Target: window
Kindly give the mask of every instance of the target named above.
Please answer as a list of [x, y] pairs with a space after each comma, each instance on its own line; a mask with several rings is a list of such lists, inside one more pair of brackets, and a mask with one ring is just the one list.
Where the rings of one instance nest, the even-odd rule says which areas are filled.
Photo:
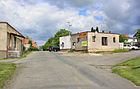
[[114, 36], [113, 38], [113, 42], [115, 43], [116, 42], [116, 38]]
[[62, 42], [61, 46], [64, 47], [64, 42]]
[[95, 38], [97, 37], [93, 36], [92, 37], [92, 42], [95, 42]]
[[75, 42], [73, 42], [73, 46], [75, 46]]
[[77, 43], [80, 42], [80, 38], [77, 38]]
[[16, 37], [14, 37], [14, 48], [16, 48]]
[[10, 39], [8, 37], [8, 43], [7, 41], [8, 47], [9, 49], [10, 45]]
[[107, 46], [107, 37], [102, 37], [102, 44], [103, 46]]

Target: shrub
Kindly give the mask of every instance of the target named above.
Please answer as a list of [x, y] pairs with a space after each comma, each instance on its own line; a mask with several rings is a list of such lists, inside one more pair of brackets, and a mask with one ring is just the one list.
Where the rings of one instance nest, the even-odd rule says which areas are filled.
[[31, 47], [27, 50], [32, 51], [39, 51], [39, 49], [35, 47]]
[[72, 50], [68, 50], [68, 53], [72, 53], [74, 51]]

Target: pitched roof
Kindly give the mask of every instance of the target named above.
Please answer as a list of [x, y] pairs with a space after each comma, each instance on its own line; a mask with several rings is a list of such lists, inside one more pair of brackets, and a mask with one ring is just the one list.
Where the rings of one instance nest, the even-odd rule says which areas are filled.
[[130, 38], [130, 36], [128, 35], [123, 35], [127, 38]]
[[28, 44], [29, 41], [32, 41], [32, 46], [38, 48], [34, 41], [31, 39], [23, 39], [22, 42], [24, 44]]
[[136, 36], [138, 32], [136, 32], [133, 37], [137, 37]]
[[0, 24], [6, 24], [16, 31], [18, 33], [22, 36], [20, 37], [26, 38], [24, 36], [13, 27], [7, 22], [0, 22]]

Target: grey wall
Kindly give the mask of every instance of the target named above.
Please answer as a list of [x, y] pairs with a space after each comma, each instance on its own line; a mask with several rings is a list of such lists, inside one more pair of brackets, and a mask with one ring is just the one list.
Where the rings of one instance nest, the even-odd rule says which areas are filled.
[[6, 55], [7, 49], [7, 24], [0, 24], [0, 58], [6, 58], [8, 56]]
[[[79, 34], [74, 34], [73, 36], [72, 34], [71, 40], [72, 44], [71, 42], [72, 46], [72, 49], [79, 50], [79, 51], [86, 50], [87, 50], [87, 46], [83, 47], [82, 46], [82, 41], [87, 41], [87, 37], [83, 37], [79, 39], [81, 40], [78, 42], [77, 43], [78, 39], [77, 41], [78, 35]], [[75, 42], [75, 47], [73, 46], [73, 42]]]
[[[118, 34], [104, 33], [100, 33], [94, 32], [96, 33], [92, 32], [88, 32], [88, 50], [89, 52], [96, 51], [108, 51], [116, 49], [119, 49], [119, 35]], [[102, 43], [102, 37], [107, 37], [108, 45], [107, 46], [103, 46]], [[92, 36], [96, 36], [95, 41], [94, 43], [92, 40]], [[114, 36], [116, 41], [114, 44], [113, 40], [113, 38]]]

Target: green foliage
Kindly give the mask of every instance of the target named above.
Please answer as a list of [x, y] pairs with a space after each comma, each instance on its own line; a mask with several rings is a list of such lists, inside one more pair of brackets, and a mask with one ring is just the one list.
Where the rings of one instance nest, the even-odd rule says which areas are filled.
[[119, 39], [120, 42], [126, 42], [124, 41], [128, 39], [124, 36], [125, 35], [120, 34]]
[[32, 46], [32, 42], [33, 41], [29, 40], [28, 45], [29, 43], [31, 48]]
[[25, 38], [26, 39], [30, 39], [27, 35]]
[[72, 50], [68, 50], [68, 53], [72, 53], [74, 51]]
[[11, 78], [11, 77], [13, 74], [16, 68], [16, 64], [12, 63], [0, 63], [0, 89], [2, 89], [2, 87], [3, 87], [5, 82], [10, 78]]
[[127, 44], [131, 44], [131, 42], [124, 42], [125, 46]]
[[24, 52], [26, 48], [24, 47], [26, 46], [22, 45], [22, 51]]
[[97, 28], [96, 26], [96, 31], [99, 32], [98, 26]]
[[41, 47], [43, 50], [47, 50], [49, 47], [50, 46], [59, 46], [59, 37], [71, 35], [71, 32], [67, 30], [63, 29], [61, 29], [54, 35], [56, 36], [52, 37], [49, 39], [47, 39], [49, 40], [45, 43], [46, 44]]
[[[139, 77], [140, 71], [140, 57], [138, 57], [133, 59], [132, 59], [119, 64], [113, 66], [113, 69], [112, 69], [114, 73], [116, 73], [123, 77], [128, 79], [129, 80], [130, 80], [136, 84], [136, 85], [140, 85], [140, 75]], [[126, 68], [120, 68], [122, 69], [118, 68], [120, 69], [114, 68], [117, 66], [126, 66]]]
[[138, 29], [138, 31], [136, 35], [137, 38], [140, 38], [140, 29]]
[[39, 51], [39, 49], [35, 47], [31, 47], [27, 50], [32, 51]]
[[91, 31], [91, 32], [95, 32], [96, 31], [92, 26]]
[[117, 50], [109, 51], [99, 51], [94, 53], [118, 53], [129, 52], [129, 50], [123, 49], [115, 49]]

